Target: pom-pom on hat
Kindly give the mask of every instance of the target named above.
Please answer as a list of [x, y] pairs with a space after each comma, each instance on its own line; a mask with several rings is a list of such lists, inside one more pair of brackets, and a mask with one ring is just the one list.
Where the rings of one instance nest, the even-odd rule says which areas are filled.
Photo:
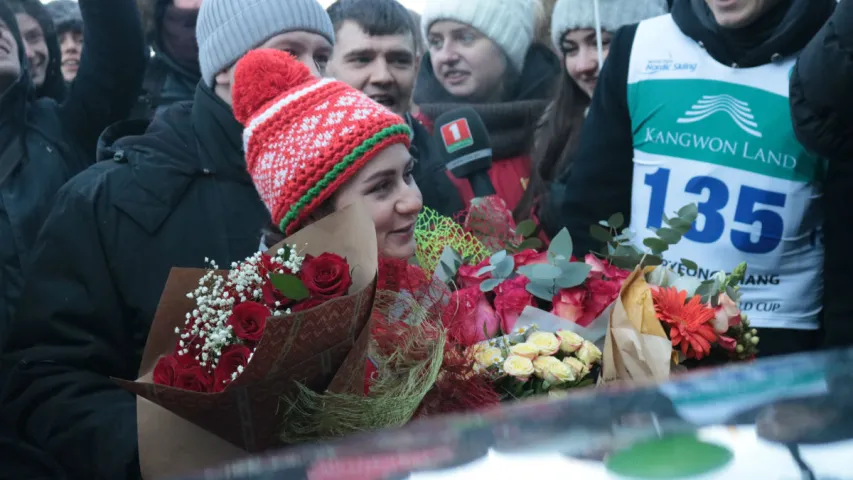
[[[666, 0], [598, 0], [600, 20], [602, 29], [610, 32], [614, 32], [623, 26], [639, 22], [647, 19], [666, 14], [668, 9]], [[558, 0], [552, 15], [552, 40], [556, 49], [560, 52], [562, 39], [569, 30], [595, 28], [594, 0]]]
[[263, 49], [250, 52], [237, 63], [233, 93], [233, 108], [236, 118], [245, 126], [243, 137], [247, 168], [262, 199], [270, 211], [273, 220], [285, 234], [294, 233], [314, 211], [328, 199], [360, 169], [386, 147], [395, 144], [410, 146], [410, 129], [403, 119], [345, 83], [313, 77], [308, 68], [287, 53], [278, 50]]

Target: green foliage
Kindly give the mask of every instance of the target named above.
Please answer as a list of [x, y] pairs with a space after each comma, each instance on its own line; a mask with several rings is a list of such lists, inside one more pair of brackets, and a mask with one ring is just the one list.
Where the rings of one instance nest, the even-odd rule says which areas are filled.
[[287, 298], [296, 301], [300, 301], [309, 297], [309, 293], [303, 282], [296, 276], [287, 274], [286, 274], [270, 274], [270, 280], [274, 287]]

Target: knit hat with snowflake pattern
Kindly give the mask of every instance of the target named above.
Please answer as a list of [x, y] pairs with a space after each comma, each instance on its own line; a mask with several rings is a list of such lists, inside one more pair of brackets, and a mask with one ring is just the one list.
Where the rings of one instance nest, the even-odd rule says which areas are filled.
[[268, 49], [250, 51], [237, 63], [233, 92], [233, 107], [235, 118], [245, 126], [243, 137], [247, 168], [262, 199], [270, 211], [273, 220], [286, 235], [298, 230], [317, 208], [333, 195], [347, 180], [385, 148], [394, 144], [410, 145], [410, 129], [402, 118], [343, 82], [314, 78], [308, 68], [283, 51]]

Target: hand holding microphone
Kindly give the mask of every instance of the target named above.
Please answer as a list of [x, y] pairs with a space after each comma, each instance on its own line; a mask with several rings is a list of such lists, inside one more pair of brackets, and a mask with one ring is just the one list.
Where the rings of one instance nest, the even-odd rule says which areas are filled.
[[492, 165], [492, 150], [487, 130], [480, 116], [473, 108], [463, 107], [441, 115], [436, 119], [434, 136], [435, 148], [440, 154], [449, 171], [458, 179], [467, 179], [472, 189], [474, 197], [484, 197], [497, 194], [488, 173]]

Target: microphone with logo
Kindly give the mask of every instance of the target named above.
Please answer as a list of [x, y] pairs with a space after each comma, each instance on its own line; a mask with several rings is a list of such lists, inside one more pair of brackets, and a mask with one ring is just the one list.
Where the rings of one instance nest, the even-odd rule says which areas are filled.
[[485, 126], [479, 114], [472, 107], [463, 107], [446, 113], [438, 117], [435, 122], [436, 126], [434, 136], [435, 147], [442, 157], [449, 171], [458, 179], [467, 179], [472, 189], [475, 198], [495, 195], [496, 191], [488, 173], [492, 165], [493, 155], [489, 137]]

